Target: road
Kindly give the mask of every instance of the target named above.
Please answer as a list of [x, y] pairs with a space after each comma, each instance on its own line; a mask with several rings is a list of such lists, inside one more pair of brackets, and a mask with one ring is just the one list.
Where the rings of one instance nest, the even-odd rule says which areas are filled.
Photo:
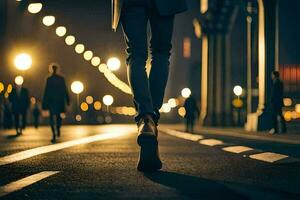
[[136, 171], [136, 166], [139, 149], [135, 140], [136, 134], [135, 125], [108, 125], [104, 126], [67, 126], [63, 128], [62, 135], [57, 144], [50, 144], [51, 134], [48, 127], [42, 127], [37, 130], [28, 127], [22, 136], [16, 138], [12, 130], [0, 131], [0, 199], [123, 199], [259, 199], [300, 199], [300, 161], [299, 145], [265, 141], [248, 140], [244, 138], [238, 138], [207, 135], [193, 135], [173, 130], [168, 127], [161, 126], [159, 138], [160, 152], [164, 165], [161, 171], [154, 173], [146, 174]]

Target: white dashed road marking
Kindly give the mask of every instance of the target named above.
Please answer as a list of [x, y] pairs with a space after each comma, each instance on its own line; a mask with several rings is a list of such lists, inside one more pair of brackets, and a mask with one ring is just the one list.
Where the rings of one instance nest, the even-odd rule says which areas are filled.
[[200, 140], [199, 143], [204, 145], [211, 146], [221, 145], [225, 143], [224, 142], [220, 140], [214, 139], [202, 139], [204, 140]]
[[60, 143], [56, 144], [39, 147], [17, 153], [11, 155], [5, 156], [0, 158], [0, 166], [13, 163], [19, 161], [39, 155], [71, 147], [84, 144], [111, 139], [126, 135], [134, 132], [134, 130], [136, 130], [131, 127], [124, 127], [121, 132], [120, 130], [119, 130], [106, 133], [102, 133], [97, 135], [86, 137], [70, 141]]
[[244, 152], [253, 150], [254, 149], [249, 147], [243, 146], [232, 146], [228, 147], [225, 147], [221, 149], [228, 152], [236, 153], [239, 154], [237, 153], [242, 153]]
[[[167, 134], [170, 135], [180, 138], [195, 141], [203, 145], [212, 146], [210, 147], [221, 145], [225, 145], [225, 144], [222, 140], [214, 139], [204, 139], [204, 136], [187, 133], [170, 129], [167, 129], [163, 128], [162, 131]], [[253, 154], [248, 157], [249, 158], [266, 162], [270, 163], [274, 163], [278, 161], [280, 161], [288, 157], [290, 161], [296, 162], [300, 161], [299, 159], [295, 158], [293, 158], [287, 155], [269, 152], [263, 152], [261, 153], [257, 153]], [[249, 147], [243, 146], [233, 145], [235, 146], [230, 145], [232, 146], [223, 147], [222, 150], [228, 152], [236, 153], [237, 154], [249, 151], [256, 150], [254, 149]], [[243, 156], [246, 157], [248, 156]]]
[[274, 153], [270, 152], [263, 152], [265, 153], [261, 153], [250, 155], [249, 157], [253, 159], [259, 160], [271, 163], [281, 160], [285, 158], [288, 158], [289, 156], [281, 154]]
[[8, 184], [1, 187], [0, 188], [0, 197], [4, 196], [11, 193], [22, 189], [26, 187], [44, 179], [48, 177], [56, 174], [60, 172], [58, 171], [44, 171], [24, 178], [14, 182], [12, 182]]

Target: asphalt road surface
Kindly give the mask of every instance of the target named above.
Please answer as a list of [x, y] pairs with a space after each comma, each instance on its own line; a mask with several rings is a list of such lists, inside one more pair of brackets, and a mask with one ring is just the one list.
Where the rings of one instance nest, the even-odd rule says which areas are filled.
[[0, 199], [91, 199], [246, 199], [300, 199], [300, 154], [299, 145], [266, 141], [258, 141], [239, 138], [192, 134], [177, 131], [162, 126], [159, 137], [161, 157], [164, 164], [162, 171], [146, 174], [137, 171], [136, 166], [139, 150], [136, 140], [136, 127], [132, 125], [108, 125], [106, 126], [63, 126], [62, 135], [56, 144], [50, 144], [51, 134], [48, 127], [43, 127], [39, 129], [27, 128], [22, 136], [14, 137], [14, 130], [0, 131]]

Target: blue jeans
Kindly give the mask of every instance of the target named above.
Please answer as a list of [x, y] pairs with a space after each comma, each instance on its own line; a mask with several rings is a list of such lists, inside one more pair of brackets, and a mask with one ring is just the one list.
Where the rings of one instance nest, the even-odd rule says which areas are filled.
[[[168, 16], [160, 16], [153, 0], [125, 0], [122, 11], [121, 18], [121, 22], [127, 47], [126, 52], [127, 52], [128, 78], [133, 94], [133, 99], [137, 112], [135, 119], [137, 123], [141, 118], [147, 114], [152, 115], [155, 122], [158, 123], [159, 117], [159, 110], [162, 105], [169, 72], [169, 63], [170, 53], [172, 46], [171, 42], [172, 38], [174, 19], [174, 15]], [[151, 32], [150, 46], [151, 56], [151, 71], [148, 79], [145, 66], [148, 56], [148, 42], [147, 27], [149, 21]]]

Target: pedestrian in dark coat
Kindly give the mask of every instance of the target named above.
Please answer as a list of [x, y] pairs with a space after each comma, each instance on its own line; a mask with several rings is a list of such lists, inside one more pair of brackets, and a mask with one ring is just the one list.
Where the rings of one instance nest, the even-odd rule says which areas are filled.
[[186, 112], [185, 116], [186, 124], [186, 132], [188, 132], [193, 133], [195, 120], [197, 119], [200, 113], [200, 111], [198, 107], [195, 99], [193, 98], [195, 97], [190, 96], [185, 100], [184, 107]]
[[[172, 44], [171, 45], [175, 14], [185, 11], [187, 7], [185, 0], [112, 0], [113, 11], [112, 14], [112, 27], [116, 32], [119, 22], [122, 26], [127, 47], [127, 53], [128, 77], [133, 95], [133, 99], [137, 113], [135, 120], [138, 126], [138, 136], [137, 143], [141, 146], [140, 159], [137, 168], [141, 171], [154, 171], [163, 167], [159, 157], [157, 135], [158, 134], [157, 127], [160, 116], [159, 111], [162, 105], [169, 72], [169, 59], [171, 54]], [[150, 48], [151, 52], [151, 70], [148, 78], [145, 68], [148, 55], [148, 41], [147, 29], [149, 21], [151, 32]]]
[[43, 110], [49, 110], [50, 114], [50, 123], [53, 137], [51, 141], [54, 143], [56, 140], [56, 136], [59, 137], [60, 135], [60, 130], [62, 121], [61, 114], [65, 112], [66, 110], [66, 105], [69, 105], [70, 101], [67, 87], [65, 81], [64, 77], [58, 74], [58, 65], [54, 64], [53, 64], [51, 65], [50, 66], [50, 70], [51, 74], [47, 79], [45, 88], [44, 93], [42, 105]]
[[284, 92], [283, 94], [284, 87], [283, 83], [280, 79], [279, 77], [280, 75], [278, 71], [273, 71], [272, 73], [273, 87], [272, 85], [271, 100], [272, 121], [273, 129], [270, 131], [273, 133], [279, 133], [279, 124], [281, 128], [281, 132], [284, 133], [286, 132], [286, 125], [285, 120], [282, 113], [283, 102]]
[[9, 96], [9, 101], [11, 105], [11, 109], [14, 116], [14, 121], [17, 135], [21, 135], [24, 128], [25, 129], [26, 128], [27, 118], [27, 112], [29, 108], [30, 104], [29, 96], [29, 92], [27, 88], [25, 88], [21, 85], [15, 85], [12, 90]]

